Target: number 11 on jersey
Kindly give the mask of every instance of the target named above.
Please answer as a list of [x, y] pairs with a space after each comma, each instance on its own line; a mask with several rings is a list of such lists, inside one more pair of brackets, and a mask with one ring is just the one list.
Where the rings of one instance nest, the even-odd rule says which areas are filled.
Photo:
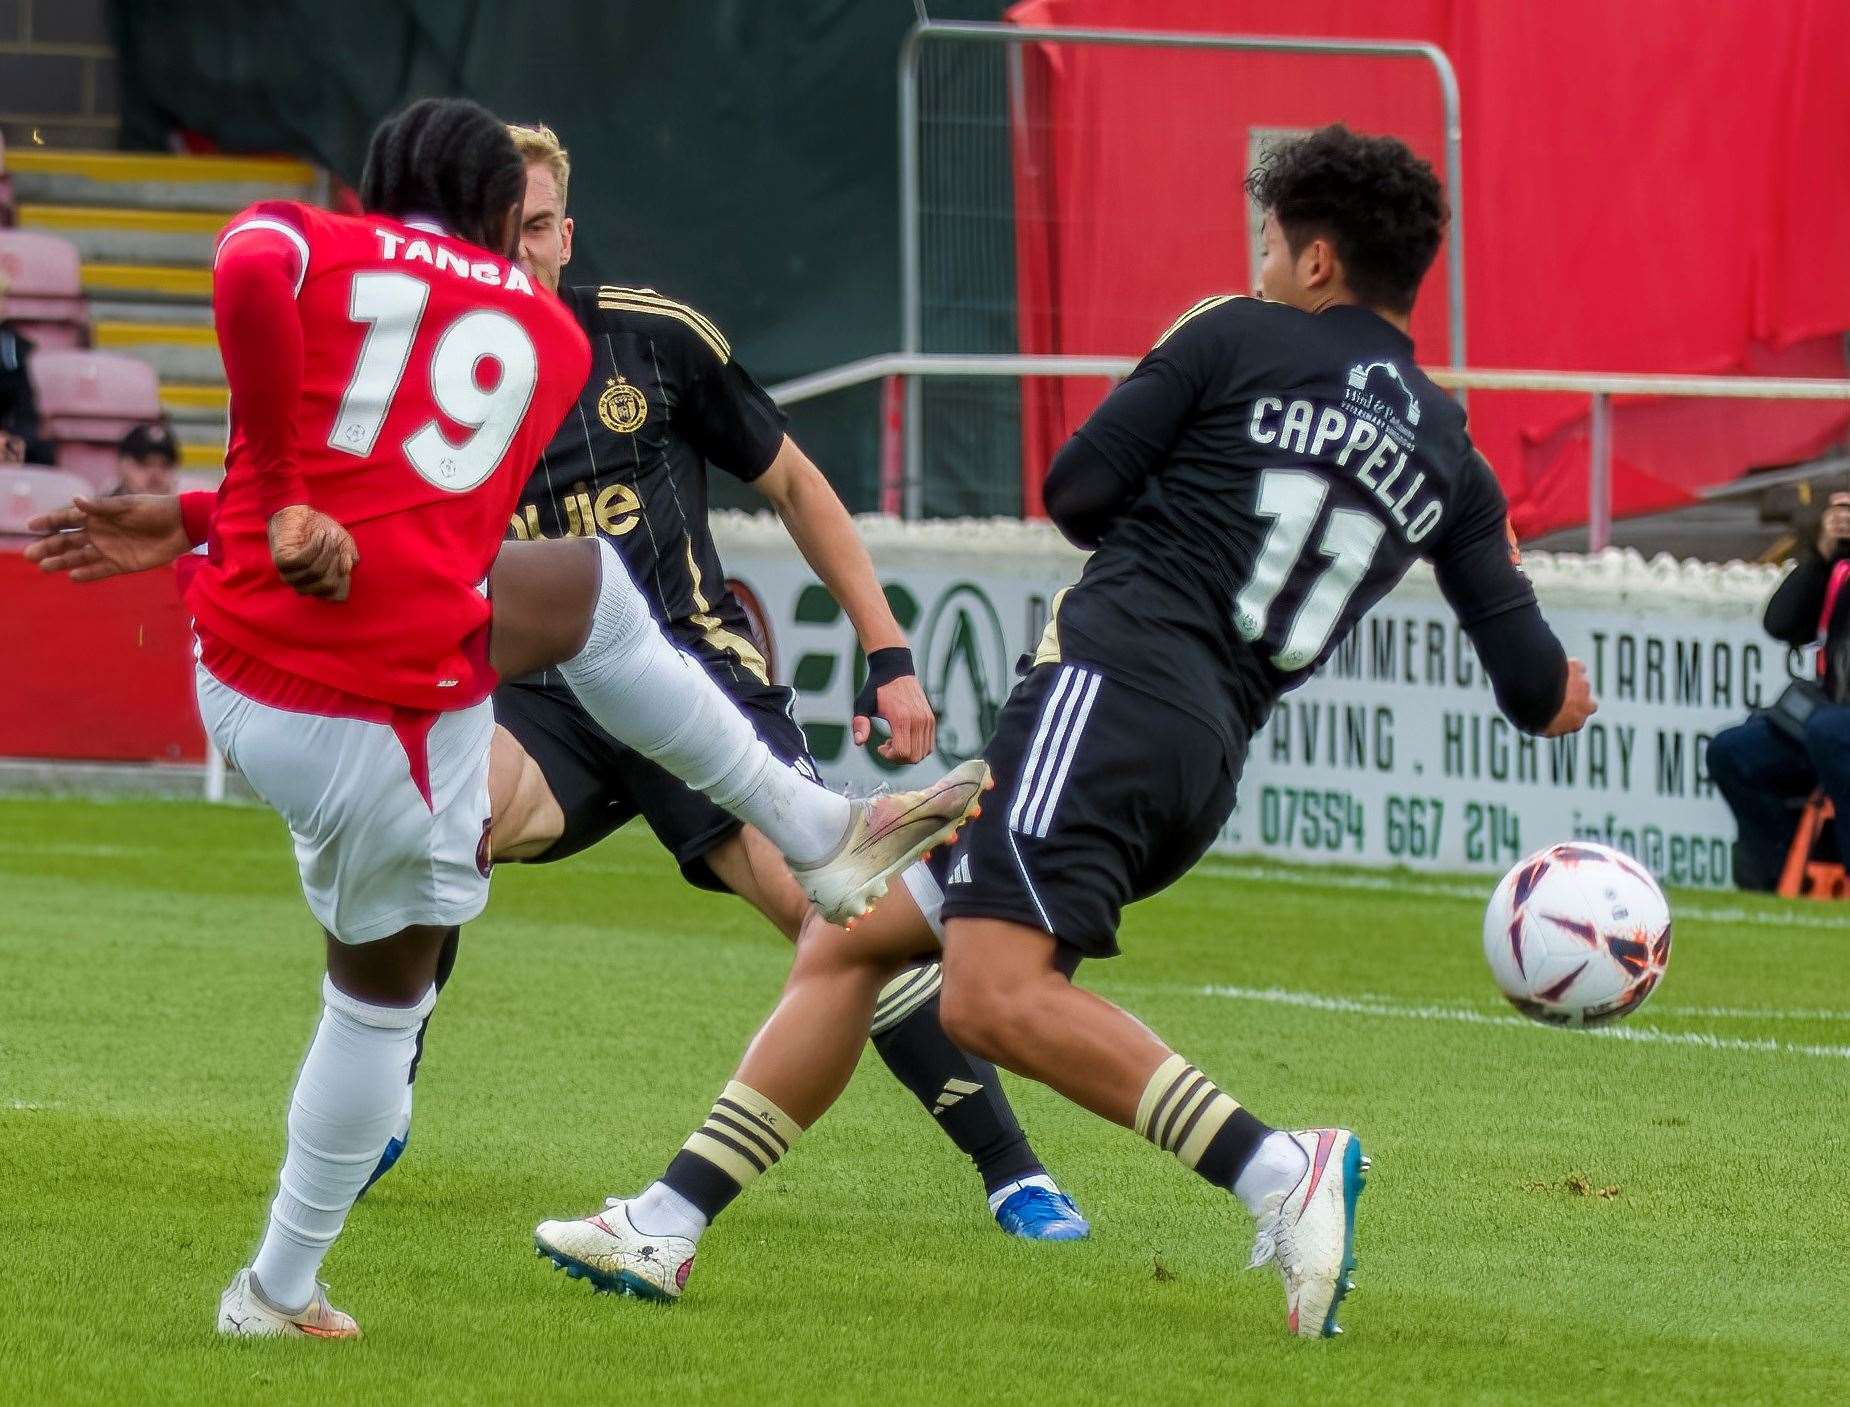
[[[1272, 520], [1249, 579], [1235, 600], [1235, 626], [1242, 639], [1253, 642], [1267, 638], [1271, 608], [1290, 574], [1300, 566], [1311, 533], [1328, 494], [1324, 478], [1309, 471], [1276, 469], [1262, 473], [1256, 507], [1258, 514]], [[1281, 671], [1305, 669], [1321, 655], [1345, 605], [1368, 570], [1386, 528], [1374, 515], [1358, 509], [1332, 509], [1317, 551], [1330, 561], [1317, 572], [1271, 661]]]

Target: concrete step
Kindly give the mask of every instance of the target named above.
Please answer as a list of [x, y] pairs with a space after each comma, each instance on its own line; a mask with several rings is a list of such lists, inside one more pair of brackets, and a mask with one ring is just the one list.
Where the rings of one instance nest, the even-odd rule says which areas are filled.
[[228, 389], [221, 379], [215, 382], [162, 381], [160, 392], [162, 408], [175, 423], [177, 431], [183, 426], [212, 424], [222, 437], [227, 418], [229, 395]]
[[213, 321], [210, 303], [190, 302], [131, 301], [92, 297], [89, 302], [92, 321], [168, 324], [179, 326], [211, 326]]
[[184, 446], [200, 445], [215, 454], [222, 455], [227, 441], [225, 417], [220, 413], [199, 414], [191, 418], [175, 416], [169, 411], [176, 439]]
[[211, 290], [211, 270], [206, 267], [182, 267], [142, 264], [86, 263], [81, 266], [82, 287], [91, 298], [115, 297], [145, 301], [208, 302]]
[[123, 322], [95, 321], [92, 326], [93, 344], [101, 348], [127, 353], [152, 364], [162, 381], [208, 382], [223, 379], [223, 370], [213, 326], [176, 324], [160, 322]]
[[181, 453], [180, 468], [186, 471], [214, 471], [223, 473], [225, 446], [222, 435], [216, 442], [202, 443], [183, 440], [180, 446]]
[[215, 237], [228, 220], [224, 213], [208, 211], [154, 210], [113, 207], [24, 203], [17, 208], [19, 227], [54, 233], [74, 243], [82, 259], [88, 262], [202, 267], [210, 265]]
[[226, 417], [214, 415], [212, 419], [184, 420], [168, 413], [168, 418], [174, 427], [174, 436], [181, 446], [199, 446], [222, 458], [226, 449]]
[[233, 212], [262, 199], [296, 199], [319, 203], [326, 184], [319, 170], [299, 161], [271, 158], [174, 155], [24, 148], [14, 148], [6, 153], [6, 166], [20, 201], [69, 205], [112, 206]]

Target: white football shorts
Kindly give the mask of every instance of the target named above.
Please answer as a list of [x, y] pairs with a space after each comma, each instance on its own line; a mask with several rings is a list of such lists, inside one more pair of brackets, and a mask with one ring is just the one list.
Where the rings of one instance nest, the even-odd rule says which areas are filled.
[[456, 926], [478, 917], [488, 898], [489, 761], [494, 725], [491, 701], [437, 716], [424, 741], [430, 799], [418, 787], [406, 741], [387, 723], [286, 711], [251, 700], [214, 678], [201, 663], [196, 669], [196, 690], [202, 720], [214, 744], [290, 827], [307, 905], [326, 930], [347, 944], [384, 939], [412, 925]]

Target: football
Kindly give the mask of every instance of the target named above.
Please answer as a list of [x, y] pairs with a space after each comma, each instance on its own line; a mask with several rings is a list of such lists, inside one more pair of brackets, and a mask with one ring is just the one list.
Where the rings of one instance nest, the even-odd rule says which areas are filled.
[[1605, 845], [1579, 841], [1559, 844], [1525, 858], [1505, 875], [1490, 900], [1484, 923], [1484, 953], [1498, 987], [1520, 1012], [1541, 1023], [1566, 1026], [1595, 1026], [1623, 1018], [1645, 1002], [1665, 972], [1671, 946], [1671, 921], [1667, 901], [1653, 877], [1633, 858]]

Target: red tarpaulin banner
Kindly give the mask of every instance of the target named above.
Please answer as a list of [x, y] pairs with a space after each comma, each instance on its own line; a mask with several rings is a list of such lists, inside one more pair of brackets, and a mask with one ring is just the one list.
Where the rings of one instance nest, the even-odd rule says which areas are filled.
[[193, 652], [189, 622], [172, 570], [152, 571], [80, 586], [38, 570], [15, 551], [0, 545], [0, 725], [0, 756], [125, 761], [200, 761], [206, 747], [193, 696]]
[[[1696, 25], [1684, 0], [1511, 0], [1493, 5], [1460, 0], [1306, 0], [1286, 11], [1251, 0], [1025, 0], [1007, 13], [1015, 24], [1432, 41], [1454, 61], [1462, 95], [1466, 336], [1472, 366], [1569, 370], [1843, 376], [1850, 303], [1850, 5], [1812, 0], [1704, 7]], [[1025, 50], [1013, 133], [1020, 343], [1027, 353], [1139, 355], [1182, 309], [1206, 294], [1250, 288], [1250, 219], [1241, 183], [1258, 139], [1335, 122], [1401, 135], [1443, 175], [1441, 102], [1431, 68], [1407, 59], [1181, 54], [1174, 50], [1037, 43]], [[1613, 411], [1615, 513], [1671, 508], [1753, 466], [1807, 458], [1843, 441], [1850, 413], [1833, 403], [1624, 400]], [[1500, 473], [1525, 536], [1587, 519], [1587, 397], [1477, 392], [1469, 398], [1473, 436]], [[1037, 514], [1047, 459], [1103, 394], [1102, 381], [1027, 381], [1023, 391], [1024, 502]], [[1449, 362], [1442, 250], [1414, 316], [1415, 341], [1427, 365]]]

